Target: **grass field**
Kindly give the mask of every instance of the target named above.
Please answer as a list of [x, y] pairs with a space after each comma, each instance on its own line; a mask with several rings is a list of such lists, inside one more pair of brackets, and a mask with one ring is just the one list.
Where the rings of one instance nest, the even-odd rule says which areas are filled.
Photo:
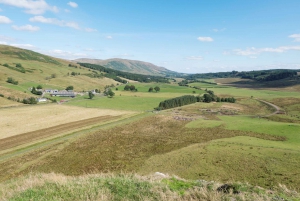
[[[109, 98], [101, 96], [102, 97], [95, 96], [92, 100], [88, 99], [87, 95], [70, 100], [67, 104], [72, 105], [83, 107], [108, 108], [107, 109], [125, 110], [142, 111], [152, 110], [159, 105], [160, 102], [164, 100], [189, 94], [193, 94], [194, 89], [186, 87], [181, 87], [177, 85], [163, 84], [157, 84], [133, 83], [138, 90], [138, 92], [123, 91], [125, 85], [118, 86], [118, 90], [114, 90], [115, 94], [114, 98]], [[160, 92], [148, 92], [149, 87], [153, 87], [158, 86], [161, 88]], [[205, 92], [200, 90], [196, 90], [199, 95]]]

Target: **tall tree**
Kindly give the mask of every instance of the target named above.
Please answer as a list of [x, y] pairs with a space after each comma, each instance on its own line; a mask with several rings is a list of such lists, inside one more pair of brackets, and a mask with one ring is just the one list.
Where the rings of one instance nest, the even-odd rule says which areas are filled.
[[155, 88], [154, 86], [154, 90], [157, 92], [160, 91], [160, 87], [156, 86]]
[[94, 95], [90, 90], [88, 94], [90, 99], [91, 99], [95, 96]]

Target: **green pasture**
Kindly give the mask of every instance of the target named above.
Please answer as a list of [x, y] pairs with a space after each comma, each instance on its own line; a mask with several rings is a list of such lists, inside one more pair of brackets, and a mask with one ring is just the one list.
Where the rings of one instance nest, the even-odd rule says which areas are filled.
[[[148, 83], [147, 84], [143, 83], [134, 83], [133, 85], [137, 88], [138, 92], [125, 91], [123, 90], [125, 85], [118, 86], [112, 89], [116, 95], [112, 98], [104, 97], [105, 96], [100, 97], [96, 95], [93, 99], [89, 99], [87, 95], [73, 99], [67, 104], [74, 105], [84, 107], [92, 107], [112, 109], [123, 110], [128, 110], [141, 111], [152, 110], [156, 107], [158, 107], [159, 103], [164, 100], [189, 94], [193, 95], [193, 91], [196, 91], [196, 95], [204, 92], [201, 90], [196, 90], [191, 88], [168, 84]], [[154, 89], [155, 85], [160, 87], [160, 92], [148, 92], [148, 88], [152, 86]], [[115, 89], [118, 88], [118, 90]]]
[[[201, 119], [187, 123], [186, 127], [190, 128], [213, 127], [223, 125], [228, 130], [233, 130], [246, 131], [265, 134], [281, 136], [286, 137], [286, 141], [280, 142], [275, 142], [281, 144], [280, 146], [290, 147], [292, 149], [300, 149], [300, 124], [293, 123], [277, 122], [262, 118], [247, 116], [218, 116], [219, 120], [207, 120]], [[270, 143], [266, 140], [266, 144]]]
[[[227, 86], [223, 86], [212, 84], [207, 83], [195, 82], [196, 83], [191, 83], [188, 85], [193, 87], [194, 86], [199, 87], [203, 89], [208, 88], [227, 88]], [[206, 80], [209, 82], [214, 82], [211, 80]]]
[[[157, 86], [160, 87], [160, 92], [158, 93], [178, 93], [189, 94], [193, 94], [193, 91], [195, 91], [197, 95], [198, 94], [200, 93], [201, 94], [205, 92], [202, 90], [198, 90], [193, 88], [176, 85], [171, 84], [153, 83], [135, 83], [131, 84], [134, 85], [138, 90], [138, 92], [145, 92], [149, 93], [148, 91], [150, 87], [154, 87], [153, 88]], [[119, 87], [119, 90], [123, 90], [125, 86], [123, 84], [123, 87]], [[154, 92], [150, 92], [152, 93], [156, 93], [155, 90]], [[131, 85], [130, 83], [129, 85]]]
[[227, 88], [216, 88], [212, 90], [216, 93], [215, 94], [219, 95], [223, 94], [226, 95], [228, 94], [237, 97], [249, 97], [253, 96], [255, 98], [260, 98], [270, 100], [276, 98], [295, 97], [300, 97], [300, 93], [295, 92], [281, 91], [263, 90], [259, 90], [240, 88], [229, 87]]
[[67, 104], [83, 107], [91, 107], [107, 109], [128, 110], [141, 111], [152, 110], [156, 107], [158, 106], [159, 102], [160, 102], [166, 99], [164, 98], [150, 97], [146, 97], [124, 96], [116, 96], [112, 98], [104, 97], [96, 97], [92, 99], [88, 99], [88, 96], [82, 96], [84, 97], [77, 98], [69, 101]]
[[197, 83], [191, 83], [188, 85], [193, 86], [197, 86], [202, 88], [206, 88], [215, 92], [216, 95], [223, 95], [228, 96], [228, 95], [236, 97], [249, 97], [253, 96], [255, 98], [260, 98], [270, 100], [276, 98], [295, 97], [296, 97], [300, 98], [300, 93], [294, 92], [284, 91], [264, 90], [253, 89], [239, 88], [224, 86], [215, 85], [203, 83]]

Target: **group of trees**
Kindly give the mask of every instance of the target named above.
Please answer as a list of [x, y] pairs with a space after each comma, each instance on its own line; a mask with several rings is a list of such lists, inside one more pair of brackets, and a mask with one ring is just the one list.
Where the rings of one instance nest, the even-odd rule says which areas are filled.
[[24, 99], [23, 99], [22, 103], [27, 104], [37, 104], [37, 102], [36, 98], [32, 97]]
[[104, 91], [104, 95], [110, 97], [108, 98], [112, 98], [115, 94], [111, 89], [112, 88], [108, 88], [108, 89]]
[[133, 80], [141, 82], [149, 83], [150, 82], [156, 82], [169, 83], [169, 79], [164, 77], [158, 76], [145, 75], [132, 73], [125, 72], [108, 68], [104, 67], [100, 65], [84, 63], [80, 63], [78, 64], [84, 67], [100, 71], [101, 72], [105, 72], [104, 76], [115, 80], [116, 81], [123, 83], [127, 83], [127, 81], [120, 78], [121, 77], [127, 79]]
[[[252, 71], [238, 72], [239, 71], [224, 72], [212, 73], [194, 74], [183, 77], [187, 80], [207, 79], [222, 78], [229, 78], [236, 77], [240, 78], [251, 79], [259, 81], [269, 81], [278, 80], [282, 79], [296, 76], [298, 70], [278, 69], [274, 69], [270, 70], [262, 70]], [[182, 83], [184, 87], [185, 81], [180, 82]]]
[[36, 87], [38, 88], [32, 87], [31, 93], [37, 95], [41, 95], [44, 93], [41, 91], [35, 89], [42, 89], [42, 87], [43, 86], [39, 85]]
[[137, 88], [133, 85], [126, 85], [124, 88], [125, 91], [132, 91], [136, 92], [137, 90]]
[[18, 81], [17, 81], [13, 78], [12, 77], [8, 77], [6, 82], [16, 85], [18, 85]]
[[6, 63], [2, 65], [12, 70], [14, 70], [22, 73], [26, 73], [26, 71], [24, 67], [19, 63], [17, 63], [15, 67], [10, 66], [10, 65]]
[[155, 89], [155, 93], [156, 92], [160, 91], [160, 87], [156, 86], [157, 87], [152, 88], [154, 87], [150, 87], [148, 90], [148, 92], [153, 92]]
[[297, 75], [297, 71], [291, 70], [282, 70], [278, 69], [280, 70], [271, 70], [259, 71], [241, 72], [240, 74], [241, 78], [251, 79], [259, 81], [269, 81], [278, 80], [295, 76]]
[[197, 102], [197, 98], [195, 96], [191, 95], [187, 95], [183, 96], [166, 100], [159, 103], [159, 105], [156, 109], [155, 107], [156, 110], [161, 110], [168, 109], [190, 104], [195, 103]]
[[169, 108], [179, 107], [185, 105], [192, 104], [198, 102], [204, 102], [208, 103], [213, 101], [220, 102], [226, 102], [235, 103], [236, 101], [236, 99], [234, 97], [222, 98], [216, 96], [213, 91], [209, 90], [207, 90], [207, 94], [206, 92], [203, 96], [198, 96], [196, 97], [192, 95], [187, 95], [175, 98], [170, 99], [160, 102], [158, 107], [154, 109], [158, 110], [171, 109]]
[[206, 92], [203, 96], [198, 96], [197, 98], [197, 102], [205, 102], [207, 103], [215, 101], [218, 102], [226, 102], [235, 103], [236, 101], [237, 100], [233, 97], [227, 97], [223, 98], [223, 97], [221, 98], [215, 95], [213, 91], [209, 90], [206, 90], [207, 94]]

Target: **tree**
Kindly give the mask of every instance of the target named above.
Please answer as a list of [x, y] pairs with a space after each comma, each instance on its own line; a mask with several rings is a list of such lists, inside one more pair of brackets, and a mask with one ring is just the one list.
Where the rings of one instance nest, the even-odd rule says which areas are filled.
[[150, 87], [148, 91], [149, 92], [153, 92], [153, 87]]
[[111, 98], [116, 94], [109, 88], [108, 90], [104, 92], [104, 95], [109, 96], [107, 97]]
[[125, 91], [129, 91], [130, 90], [130, 86], [128, 85], [127, 84], [124, 88]]
[[73, 86], [69, 86], [65, 89], [68, 90], [73, 90], [75, 88]]
[[88, 94], [90, 99], [91, 99], [95, 96], [94, 95], [90, 90]]
[[212, 102], [212, 96], [209, 94], [205, 94], [203, 95], [204, 101], [205, 102], [209, 103]]
[[40, 85], [39, 85], [35, 88], [37, 89], [41, 89], [44, 88]]
[[17, 62], [16, 67], [21, 68], [22, 68], [22, 66], [19, 62], [18, 64]]
[[156, 86], [155, 88], [154, 86], [154, 90], [157, 92], [160, 91], [160, 87]]
[[134, 85], [131, 85], [130, 87], [130, 91], [135, 91], [136, 89]]

